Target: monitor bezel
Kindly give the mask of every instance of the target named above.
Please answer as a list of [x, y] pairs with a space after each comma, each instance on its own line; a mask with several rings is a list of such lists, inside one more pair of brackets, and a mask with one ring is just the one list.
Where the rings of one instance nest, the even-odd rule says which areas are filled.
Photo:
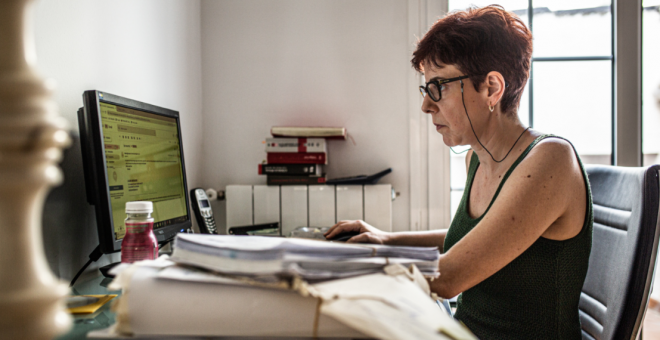
[[189, 229], [192, 225], [183, 147], [179, 112], [97, 90], [84, 91], [83, 97], [84, 107], [82, 114], [84, 119], [79, 119], [81, 143], [85, 145], [83, 149], [83, 161], [86, 157], [88, 162], [84, 162], [86, 191], [89, 202], [95, 206], [98, 235], [101, 251], [106, 254], [120, 251], [122, 239], [114, 240], [114, 229], [108, 179], [107, 166], [104, 147], [100, 103], [107, 103], [176, 119], [181, 159], [181, 164], [187, 217], [186, 221], [164, 226], [153, 231], [159, 243], [170, 241], [179, 231]]

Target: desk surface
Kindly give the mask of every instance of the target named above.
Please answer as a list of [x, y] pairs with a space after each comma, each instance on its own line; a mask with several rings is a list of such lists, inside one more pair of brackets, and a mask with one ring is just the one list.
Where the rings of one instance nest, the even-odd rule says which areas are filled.
[[[115, 317], [114, 313], [110, 311], [111, 300], [93, 314], [77, 315], [73, 315], [73, 327], [69, 332], [57, 338], [59, 340], [70, 340], [87, 339], [86, 334], [93, 330], [107, 328], [115, 322]], [[76, 283], [73, 288], [72, 294], [78, 295], [99, 294], [121, 294], [121, 291], [108, 291], [106, 287], [110, 283], [111, 279], [106, 278], [101, 275], [97, 277], [83, 282]]]
[[[87, 339], [87, 335], [90, 331], [108, 328], [115, 322], [115, 313], [109, 310], [113, 300], [111, 300], [94, 313], [87, 315], [73, 315], [73, 327], [69, 332], [55, 339], [58, 340], [78, 340]], [[71, 294], [81, 295], [94, 294], [116, 294], [120, 295], [122, 291], [108, 291], [107, 286], [111, 280], [100, 275], [98, 277], [82, 282], [76, 283]], [[262, 337], [182, 337], [167, 337], [168, 340], [211, 340], [215, 339], [220, 340], [250, 340], [265, 339]], [[141, 337], [140, 340], [150, 340], [163, 339], [163, 337], [151, 338], [147, 338]], [[346, 338], [319, 338], [326, 340], [337, 339], [346, 340]], [[312, 338], [292, 338], [291, 340], [299, 339], [300, 340], [308, 340]]]

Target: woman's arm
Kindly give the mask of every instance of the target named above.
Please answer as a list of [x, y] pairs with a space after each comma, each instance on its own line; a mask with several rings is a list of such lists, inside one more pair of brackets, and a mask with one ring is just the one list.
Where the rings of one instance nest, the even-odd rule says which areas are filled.
[[447, 233], [447, 229], [440, 229], [442, 230], [422, 231], [400, 232], [390, 233], [384, 243], [390, 245], [417, 246], [437, 246], [442, 253], [445, 238]]
[[[342, 233], [358, 231], [360, 235], [354, 236], [346, 242], [355, 243], [370, 243], [394, 245], [415, 246], [437, 246], [442, 254], [444, 251], [444, 242], [448, 229], [444, 229], [428, 231], [397, 232], [393, 233], [383, 232], [360, 220], [348, 220], [339, 222], [330, 228], [325, 234], [326, 239], [331, 239]], [[465, 160], [466, 164], [466, 172], [469, 172], [469, 167], [472, 156], [473, 150], [468, 150]]]
[[[475, 227], [440, 258], [439, 265], [441, 276], [430, 283], [432, 291], [443, 297], [451, 297], [472, 287], [494, 274], [520, 255], [542, 236], [550, 227], [561, 219], [571, 207], [580, 207], [586, 205], [584, 182], [580, 168], [571, 146], [565, 140], [549, 139], [540, 143], [512, 173], [485, 217]], [[571, 230], [564, 230], [564, 236], [576, 235], [583, 225], [570, 223]]]
[[372, 226], [361, 220], [347, 220], [338, 222], [325, 233], [326, 239], [332, 239], [338, 235], [349, 232], [359, 232], [360, 234], [353, 237], [346, 242], [353, 243], [370, 243], [394, 245], [421, 246], [437, 246], [442, 253], [444, 241], [447, 231], [446, 229], [442, 230], [405, 232], [384, 232]]

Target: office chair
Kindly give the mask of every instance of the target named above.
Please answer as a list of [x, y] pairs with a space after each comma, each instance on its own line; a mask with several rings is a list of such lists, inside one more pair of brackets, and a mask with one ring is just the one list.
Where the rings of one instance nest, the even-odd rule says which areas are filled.
[[593, 199], [594, 217], [593, 241], [588, 270], [579, 303], [579, 312], [582, 329], [582, 338], [603, 340], [616, 339], [636, 339], [640, 331], [652, 287], [659, 233], [658, 224], [659, 192], [658, 172], [660, 165], [641, 168], [587, 165], [586, 168], [591, 186]]

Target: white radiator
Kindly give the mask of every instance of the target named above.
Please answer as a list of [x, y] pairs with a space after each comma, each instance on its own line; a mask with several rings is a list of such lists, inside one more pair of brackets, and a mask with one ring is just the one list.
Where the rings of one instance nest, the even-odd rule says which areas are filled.
[[279, 222], [281, 235], [288, 236], [292, 230], [298, 227], [328, 227], [334, 225], [337, 221], [360, 219], [384, 231], [392, 231], [392, 188], [390, 184], [380, 184], [376, 185], [309, 185], [274, 186], [258, 185], [230, 185], [226, 187], [226, 225], [228, 230], [230, 227]]

